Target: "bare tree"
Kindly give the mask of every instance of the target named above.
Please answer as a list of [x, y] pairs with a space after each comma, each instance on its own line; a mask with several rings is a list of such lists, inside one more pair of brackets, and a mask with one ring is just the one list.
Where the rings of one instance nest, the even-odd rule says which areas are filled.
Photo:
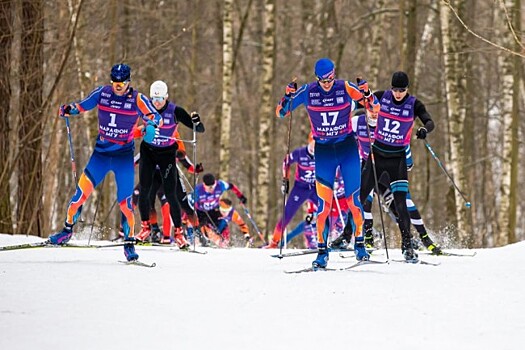
[[257, 200], [256, 207], [257, 221], [258, 227], [263, 229], [264, 233], [268, 231], [268, 225], [269, 199], [270, 165], [269, 163], [271, 150], [270, 143], [270, 132], [274, 118], [272, 94], [274, 71], [275, 41], [275, 13], [276, 11], [275, 0], [265, 0], [263, 39], [263, 66], [262, 87], [259, 117], [259, 142], [258, 163], [257, 192], [256, 196]]
[[[13, 40], [13, 19], [14, 1], [9, 0], [0, 2], [0, 97], [0, 117], [2, 121], [0, 124], [0, 193], [5, 194], [10, 194], [10, 188], [8, 178], [9, 171], [10, 137], [10, 121], [9, 123], [11, 92], [10, 82], [11, 66], [11, 44]], [[13, 233], [13, 229], [11, 213], [11, 204], [9, 195], [0, 195], [0, 232]]]
[[[466, 65], [465, 67], [464, 39], [465, 33], [461, 30], [448, 5], [440, 2], [440, 19], [445, 70], [444, 74], [447, 106], [450, 158], [448, 163], [454, 180], [460, 189], [466, 187], [464, 168], [464, 153], [463, 142], [464, 122], [466, 117], [465, 100], [466, 83], [465, 79]], [[467, 211], [460, 193], [451, 187], [453, 201], [448, 202], [450, 213], [454, 213], [454, 220], [457, 225], [457, 233], [461, 242], [470, 245], [472, 238], [468, 225]], [[464, 5], [464, 0], [450, 1], [450, 5], [455, 7], [460, 14]]]
[[233, 21], [232, 17], [233, 9], [233, 0], [224, 0], [223, 17], [223, 68], [222, 91], [222, 110], [220, 123], [221, 127], [220, 136], [220, 167], [219, 178], [229, 179], [230, 147], [231, 125], [232, 109], [231, 105], [232, 101], [233, 57]]
[[18, 158], [18, 198], [17, 215], [18, 219], [17, 232], [35, 234], [42, 237], [41, 226], [42, 190], [41, 129], [43, 82], [43, 41], [44, 33], [43, 0], [24, 0], [21, 2], [22, 8], [22, 15], [21, 22], [22, 28], [20, 74], [20, 101], [21, 111], [19, 127], [20, 156]]

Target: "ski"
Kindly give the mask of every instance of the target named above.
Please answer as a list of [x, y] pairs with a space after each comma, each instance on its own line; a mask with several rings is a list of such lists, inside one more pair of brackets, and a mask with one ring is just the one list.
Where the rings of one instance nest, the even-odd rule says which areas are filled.
[[[271, 257], [276, 258], [293, 257], [312, 254], [318, 253], [318, 249], [308, 249], [306, 250], [300, 250], [279, 254], [274, 254], [270, 255]], [[353, 252], [354, 250], [355, 249], [333, 248], [329, 248], [329, 252]], [[366, 249], [370, 253], [372, 252], [376, 249], [370, 249], [372, 250]]]
[[26, 249], [37, 248], [97, 248], [100, 246], [94, 245], [79, 245], [68, 243], [60, 245], [56, 245], [52, 244], [48, 241], [44, 241], [40, 242], [28, 243], [0, 247], [0, 251], [6, 251]]
[[193, 253], [203, 255], [207, 254], [209, 252], [207, 251], [201, 251], [194, 249], [182, 249], [174, 247], [169, 250], [184, 252], [191, 253]]
[[120, 263], [127, 265], [132, 265], [139, 266], [143, 267], [152, 268], [156, 266], [156, 264], [155, 262], [151, 263], [147, 263], [137, 260], [134, 260], [130, 261], [117, 261]]
[[388, 259], [387, 261], [367, 260], [363, 260], [357, 262], [352, 265], [338, 269], [341, 271], [345, 271], [350, 270], [357, 267], [365, 265], [374, 264], [387, 264], [389, 263]]
[[400, 260], [392, 259], [391, 261], [400, 263], [415, 264], [427, 265], [434, 266], [438, 266], [442, 263], [439, 262], [435, 263], [422, 260], [415, 261], [413, 262], [405, 260]]
[[310, 268], [305, 268], [297, 270], [285, 270], [284, 273], [289, 274], [297, 274], [307, 272], [327, 271], [337, 271], [337, 269], [329, 268], [318, 268], [308, 267]]
[[325, 271], [347, 271], [355, 268], [360, 266], [372, 264], [386, 264], [389, 262], [387, 261], [365, 260], [362, 260], [348, 266], [339, 268], [312, 268], [314, 267], [305, 268], [297, 270], [292, 270], [284, 271], [285, 273], [290, 274], [294, 274], [306, 272]]
[[429, 251], [421, 251], [420, 253], [422, 254], [436, 256], [444, 256], [463, 257], [472, 257], [476, 256], [477, 252], [467, 253], [456, 253], [444, 251], [443, 250], [441, 254], [435, 254]]

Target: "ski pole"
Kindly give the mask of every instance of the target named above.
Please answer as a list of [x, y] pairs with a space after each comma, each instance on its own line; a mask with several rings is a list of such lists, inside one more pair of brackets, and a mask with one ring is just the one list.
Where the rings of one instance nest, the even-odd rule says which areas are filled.
[[[71, 161], [73, 178], [74, 178], [75, 187], [77, 186], [78, 182], [76, 167], [76, 163], [74, 153], [72, 138], [71, 134], [69, 117], [65, 116], [64, 117], [66, 124], [66, 128], [68, 136], [68, 140], [70, 151], [70, 157]], [[84, 221], [82, 218], [81, 214], [82, 210], [82, 206], [80, 206], [79, 211], [80, 215], [79, 216], [79, 221], [83, 222]]]
[[241, 207], [242, 206], [245, 213], [252, 224], [258, 235], [264, 244], [266, 244], [264, 237], [264, 236], [259, 229], [249, 211], [243, 203], [241, 203]]
[[[196, 124], [192, 125], [193, 138], [192, 143], [192, 152], [194, 168], [193, 177], [193, 186], [192, 190], [193, 196], [193, 204], [194, 214], [198, 219], [196, 208], [196, 191], [195, 191], [197, 179], [196, 166], [197, 166], [196, 159], [197, 155], [196, 146], [197, 146], [196, 141]], [[195, 237], [199, 230], [199, 228], [198, 227], [194, 227], [193, 249], [195, 250], [196, 248], [196, 241]], [[179, 173], [183, 173], [181, 172], [179, 171]]]
[[[290, 114], [289, 119], [288, 129], [287, 136], [287, 146], [286, 157], [288, 157], [290, 152], [291, 136], [292, 124], [293, 98], [293, 94], [291, 94], [290, 99], [288, 110]], [[282, 227], [283, 232], [282, 233], [279, 242], [279, 254], [277, 258], [282, 259], [283, 240], [283, 236], [285, 233], [285, 229], [286, 228]], [[283, 193], [282, 216], [282, 222], [284, 225], [285, 217], [285, 209], [287, 193]], [[297, 90], [296, 77], [291, 80]], [[288, 161], [288, 158], [285, 159]]]
[[75, 183], [75, 187], [78, 182], [76, 168], [76, 163], [75, 159], [73, 146], [71, 133], [70, 128], [70, 124], [69, 117], [64, 117], [66, 123], [66, 127], [68, 136], [68, 140], [70, 151], [70, 156], [72, 167], [72, 171]]
[[195, 144], [196, 142], [195, 137], [195, 133], [194, 135], [194, 139], [192, 140], [188, 140], [180, 139], [173, 137], [166, 136], [160, 135], [156, 137], [158, 138], [162, 138], [170, 140], [178, 141], [186, 143]]
[[[379, 204], [379, 209], [383, 208], [380, 196], [378, 181], [377, 172], [374, 155], [372, 138], [369, 123], [369, 119], [367, 113], [367, 109], [368, 103], [367, 98], [363, 96], [365, 107], [365, 119], [367, 130], [368, 140], [369, 138], [370, 150], [369, 157], [370, 157], [373, 170], [374, 180], [374, 185], [375, 191], [377, 195], [377, 200]], [[387, 259], [389, 261], [389, 256], [386, 235], [386, 230], [382, 210], [379, 210], [384, 242], [385, 246], [385, 251]], [[361, 81], [360, 77], [357, 78], [357, 84]]]
[[447, 171], [446, 169], [430, 145], [427, 140], [423, 140], [426, 147], [434, 159], [438, 164], [439, 166], [446, 175], [460, 195], [465, 202], [465, 206], [470, 209], [471, 205], [471, 204], [467, 199], [463, 193], [456, 184], [453, 179]]

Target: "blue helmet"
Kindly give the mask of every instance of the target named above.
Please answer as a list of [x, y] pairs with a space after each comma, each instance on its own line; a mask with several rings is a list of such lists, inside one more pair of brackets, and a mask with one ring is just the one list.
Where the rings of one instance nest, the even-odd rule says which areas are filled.
[[117, 64], [112, 67], [111, 72], [111, 81], [116, 82], [123, 82], [127, 80], [130, 80], [131, 74], [131, 69], [128, 65], [124, 64]]
[[327, 58], [321, 58], [316, 62], [315, 67], [315, 75], [320, 79], [324, 79], [332, 77], [330, 76], [335, 76], [335, 67], [334, 62]]

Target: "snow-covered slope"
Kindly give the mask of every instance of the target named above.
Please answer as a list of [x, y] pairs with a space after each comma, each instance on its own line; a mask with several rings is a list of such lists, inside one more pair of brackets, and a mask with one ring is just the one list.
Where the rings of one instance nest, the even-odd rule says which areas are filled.
[[[419, 256], [428, 261], [441, 262], [440, 267], [400, 263], [362, 266], [350, 271], [304, 273], [289, 275], [282, 271], [309, 266], [315, 255], [309, 255], [278, 260], [269, 256], [273, 251], [258, 249], [209, 250], [207, 255], [190, 254], [161, 247], [137, 247], [141, 260], [158, 263], [153, 269], [119, 264], [124, 258], [121, 247], [100, 249], [44, 248], [0, 252], [0, 349], [29, 349], [48, 350], [71, 349], [305, 349], [403, 349], [519, 349], [525, 339], [525, 242], [501, 248], [478, 250], [476, 257], [449, 257]], [[0, 246], [39, 240], [34, 237], [0, 235]], [[354, 259], [343, 259], [333, 252], [328, 266], [340, 267], [352, 264]], [[372, 254], [375, 260], [386, 260], [383, 250]], [[401, 258], [400, 250], [390, 250], [390, 258]]]

